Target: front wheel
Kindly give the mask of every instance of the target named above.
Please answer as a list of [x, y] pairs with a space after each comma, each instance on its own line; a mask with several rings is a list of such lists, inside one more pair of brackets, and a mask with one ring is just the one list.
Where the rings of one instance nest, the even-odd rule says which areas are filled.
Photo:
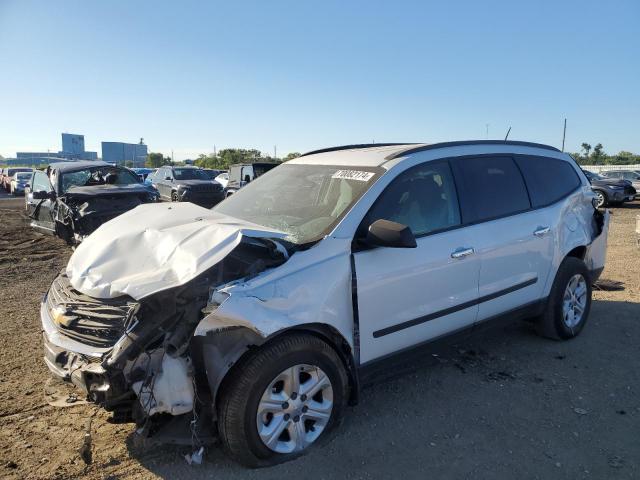
[[249, 354], [248, 358], [236, 365], [223, 385], [217, 409], [219, 435], [225, 449], [237, 462], [250, 467], [260, 467], [272, 465], [293, 459], [326, 435], [340, 421], [348, 395], [348, 381], [342, 362], [332, 347], [315, 336], [304, 334], [288, 334]]
[[171, 193], [171, 201], [174, 202], [178, 202], [179, 200], [179, 198], [177, 192], [175, 192], [175, 191]]
[[603, 191], [598, 190], [594, 190], [594, 193], [596, 197], [596, 207], [599, 208], [606, 207], [608, 202], [607, 203], [607, 198]]
[[563, 340], [573, 338], [579, 334], [587, 321], [591, 305], [592, 290], [589, 271], [581, 259], [573, 257], [566, 257], [561, 264], [555, 278], [544, 314], [537, 321], [537, 329], [539, 334], [552, 339]]

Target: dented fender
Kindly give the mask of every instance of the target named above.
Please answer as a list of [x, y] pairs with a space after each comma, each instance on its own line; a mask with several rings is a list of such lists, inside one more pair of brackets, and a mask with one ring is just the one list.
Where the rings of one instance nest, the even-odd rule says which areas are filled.
[[210, 387], [214, 397], [227, 372], [251, 347], [258, 346], [290, 328], [314, 330], [315, 326], [325, 326], [339, 335], [350, 351], [354, 352], [354, 329], [351, 287], [350, 242], [336, 239], [329, 239], [306, 251], [296, 253], [284, 264], [277, 269], [267, 271], [246, 282], [233, 283], [217, 290], [218, 298], [224, 297], [219, 305], [208, 308], [212, 311], [200, 321], [195, 330], [193, 339], [196, 345], [200, 345]]

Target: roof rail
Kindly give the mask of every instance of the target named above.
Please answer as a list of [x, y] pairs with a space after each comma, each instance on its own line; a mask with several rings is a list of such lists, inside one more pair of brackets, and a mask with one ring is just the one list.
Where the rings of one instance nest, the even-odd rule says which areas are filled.
[[300, 156], [307, 156], [315, 154], [346, 150], [358, 149], [376, 147], [398, 146], [401, 145], [417, 145], [416, 143], [408, 142], [403, 143], [382, 143], [360, 144], [345, 145], [341, 146], [332, 147], [310, 151], [303, 154]]
[[387, 160], [391, 160], [402, 156], [427, 150], [450, 147], [470, 145], [502, 145], [523, 146], [539, 148], [554, 151], [560, 152], [560, 150], [551, 146], [537, 143], [521, 141], [487, 140], [469, 140], [467, 141], [457, 141], [437, 143], [425, 145], [421, 145], [417, 147], [412, 147], [392, 153], [384, 158]]

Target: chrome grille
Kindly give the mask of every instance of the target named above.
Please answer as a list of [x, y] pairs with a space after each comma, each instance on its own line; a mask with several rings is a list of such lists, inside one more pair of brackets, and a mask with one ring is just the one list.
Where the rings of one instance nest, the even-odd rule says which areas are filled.
[[[96, 299], [83, 294], [73, 288], [70, 283], [66, 274], [60, 274], [54, 281], [47, 295], [47, 307], [50, 315], [60, 333], [72, 339], [85, 344], [97, 347], [108, 347], [113, 346], [129, 327], [134, 320], [134, 316], [140, 305], [131, 298], [125, 296], [114, 299]], [[64, 311], [63, 322], [56, 316], [56, 311]]]

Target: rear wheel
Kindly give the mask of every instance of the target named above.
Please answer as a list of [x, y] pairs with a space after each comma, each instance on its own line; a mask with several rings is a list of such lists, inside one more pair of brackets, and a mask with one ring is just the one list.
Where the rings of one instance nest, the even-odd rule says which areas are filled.
[[320, 439], [325, 437], [341, 418], [348, 395], [348, 381], [342, 362], [332, 347], [318, 338], [307, 334], [290, 334], [265, 345], [236, 366], [223, 386], [217, 408], [219, 434], [225, 450], [237, 461], [249, 467], [269, 466], [295, 458]]
[[171, 194], [171, 201], [174, 202], [178, 202], [179, 200], [179, 198], [177, 192], [173, 191]]
[[589, 271], [581, 259], [573, 257], [568, 257], [563, 260], [559, 268], [551, 290], [545, 312], [537, 321], [537, 329], [539, 334], [549, 338], [561, 340], [573, 338], [579, 334], [587, 321], [591, 305], [592, 290]]

